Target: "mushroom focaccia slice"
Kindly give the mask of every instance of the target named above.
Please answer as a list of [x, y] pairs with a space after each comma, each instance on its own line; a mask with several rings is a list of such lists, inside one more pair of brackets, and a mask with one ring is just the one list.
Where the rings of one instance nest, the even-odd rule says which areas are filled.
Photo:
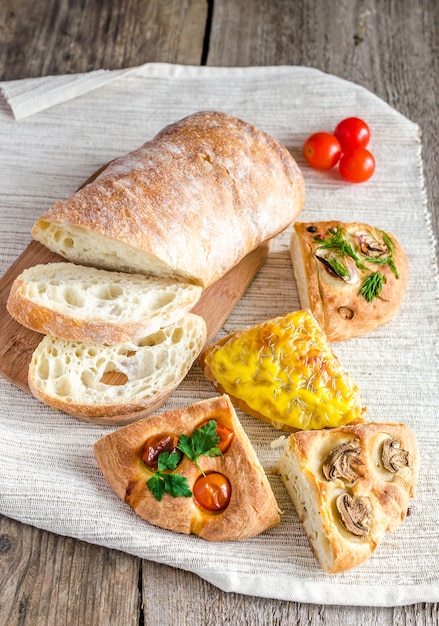
[[416, 438], [409, 426], [399, 423], [380, 423], [376, 422], [343, 426], [336, 429], [295, 433], [282, 442], [278, 441], [273, 445], [284, 445], [284, 452], [277, 465], [277, 470], [283, 481], [321, 567], [328, 573], [336, 573], [356, 567], [367, 560], [380, 543], [387, 532], [395, 530], [406, 517], [410, 498], [414, 497], [419, 471], [419, 452]]
[[325, 427], [334, 427], [355, 421], [362, 421], [365, 409], [357, 386], [332, 350], [323, 332], [310, 311], [302, 310], [262, 322], [253, 327], [238, 331], [209, 346], [199, 357], [205, 376], [212, 381], [217, 389], [229, 395], [232, 401], [242, 410], [276, 428], [291, 432], [298, 429], [317, 429]]
[[154, 525], [180, 533], [197, 535], [209, 541], [239, 540], [254, 536], [279, 523], [278, 507], [265, 473], [248, 438], [245, 433], [228, 398], [222, 396], [199, 402], [188, 407], [163, 413], [115, 431], [97, 441], [94, 446], [95, 458], [106, 480], [115, 493], [131, 507], [140, 517]]
[[220, 278], [250, 252], [288, 227], [296, 218], [304, 204], [304, 183], [302, 173], [290, 153], [278, 140], [247, 122], [221, 112], [207, 111], [193, 114], [164, 128], [152, 139], [136, 150], [111, 162], [97, 178], [66, 200], [60, 200], [37, 221], [32, 230], [33, 237], [54, 252], [76, 263], [114, 270], [148, 274], [190, 282], [206, 287]]
[[394, 235], [383, 230], [366, 224], [327, 221], [323, 222], [301, 222], [295, 224], [292, 232], [290, 250], [301, 306], [311, 310], [326, 334], [329, 341], [338, 341], [365, 334], [386, 323], [396, 314], [403, 300], [408, 280], [408, 262], [403, 249]]

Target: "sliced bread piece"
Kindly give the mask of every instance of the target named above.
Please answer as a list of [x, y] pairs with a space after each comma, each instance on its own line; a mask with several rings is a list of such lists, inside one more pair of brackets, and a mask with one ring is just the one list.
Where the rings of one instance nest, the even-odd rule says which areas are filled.
[[73, 341], [47, 336], [40, 343], [33, 353], [28, 375], [29, 388], [34, 396], [47, 404], [90, 423], [119, 425], [130, 423], [148, 415], [160, 407], [182, 381], [205, 344], [206, 338], [206, 324], [202, 317], [189, 313], [178, 321], [142, 338], [112, 346]]
[[147, 336], [176, 321], [187, 313], [199, 299], [202, 291], [199, 286], [143, 275], [114, 272], [62, 262], [35, 266], [25, 270], [16, 278], [11, 288], [6, 309], [17, 322], [37, 332], [71, 340], [114, 345]]

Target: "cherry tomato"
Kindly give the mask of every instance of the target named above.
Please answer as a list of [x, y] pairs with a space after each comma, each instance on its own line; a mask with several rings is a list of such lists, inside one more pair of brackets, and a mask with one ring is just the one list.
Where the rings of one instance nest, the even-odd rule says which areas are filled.
[[339, 169], [341, 176], [351, 183], [361, 183], [370, 179], [375, 171], [375, 160], [371, 152], [364, 148], [355, 148], [343, 154], [340, 160]]
[[338, 139], [333, 134], [325, 132], [317, 132], [310, 136], [305, 142], [303, 148], [303, 153], [305, 158], [311, 167], [320, 170], [325, 170], [330, 169], [336, 165], [340, 158], [341, 154], [341, 147]]
[[146, 466], [155, 471], [158, 469], [158, 459], [160, 454], [164, 452], [177, 452], [176, 447], [179, 441], [176, 435], [169, 433], [159, 433], [148, 438], [144, 445], [142, 455], [142, 459]]
[[216, 512], [224, 510], [228, 506], [231, 495], [231, 486], [227, 478], [220, 473], [212, 472], [198, 478], [195, 483], [193, 489], [194, 498], [198, 505], [206, 510]]
[[[219, 439], [217, 446], [220, 451], [224, 454], [227, 451], [231, 444], [232, 440], [234, 436], [234, 432], [222, 423], [215, 420], [217, 425], [216, 433]], [[204, 422], [198, 427], [200, 428], [212, 420], [208, 420]]]
[[355, 117], [351, 117], [343, 120], [336, 126], [334, 134], [338, 139], [343, 151], [348, 151], [354, 148], [364, 148], [368, 145], [370, 138], [370, 129], [366, 122], [359, 118]]

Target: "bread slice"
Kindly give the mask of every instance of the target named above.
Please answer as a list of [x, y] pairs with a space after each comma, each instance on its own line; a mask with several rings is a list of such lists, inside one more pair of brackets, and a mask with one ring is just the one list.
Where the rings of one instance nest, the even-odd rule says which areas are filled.
[[221, 392], [229, 394], [233, 402], [247, 413], [264, 421], [276, 428], [288, 431], [300, 429], [316, 429], [328, 426], [334, 427], [357, 420], [362, 421], [365, 409], [357, 386], [331, 349], [323, 332], [310, 311], [300, 310], [281, 316], [231, 334], [208, 347], [199, 358], [205, 375]]
[[[240, 540], [252, 537], [279, 523], [278, 507], [268, 480], [253, 448], [237, 417], [230, 400], [225, 395], [198, 402], [186, 408], [173, 410], [137, 422], [115, 431], [97, 441], [94, 446], [94, 456], [110, 488], [143, 519], [154, 525], [180, 533], [197, 535], [209, 541]], [[184, 496], [173, 496], [167, 490], [158, 501], [146, 483], [153, 477], [154, 469], [143, 461], [154, 458], [154, 446], [148, 442], [155, 441], [156, 451], [173, 452], [182, 435], [192, 436], [194, 431], [210, 420], [217, 421], [216, 430], [226, 428], [232, 437], [224, 447], [219, 441], [216, 445], [224, 451], [218, 456], [201, 455], [198, 459], [198, 466], [183, 453], [175, 470], [166, 473], [187, 480], [187, 486], [191, 491]], [[223, 494], [218, 494], [214, 488], [211, 492], [220, 496], [213, 500], [214, 506], [205, 509], [204, 500], [197, 500], [197, 480], [203, 478], [204, 473], [207, 479], [216, 475], [222, 476]]]
[[409, 501], [414, 495], [419, 473], [419, 451], [415, 435], [409, 426], [399, 423], [375, 423], [342, 426], [335, 429], [297, 432], [281, 443], [285, 449], [277, 465], [277, 470], [283, 481], [321, 567], [328, 573], [337, 573], [356, 567], [368, 559], [389, 531], [395, 530], [408, 514]]
[[250, 252], [288, 227], [296, 218], [304, 205], [304, 183], [302, 173], [290, 153], [280, 142], [251, 124], [224, 113], [208, 111], [195, 113], [165, 128], [153, 139], [138, 149], [113, 161], [91, 182], [68, 199], [59, 201], [37, 220], [32, 230], [33, 237], [54, 252], [71, 261], [112, 270], [151, 274], [195, 283], [205, 287], [216, 281]]
[[29, 388], [35, 397], [56, 409], [61, 410], [85, 421], [101, 424], [125, 424], [146, 416], [158, 409], [177, 387], [186, 375], [205, 344], [206, 338], [206, 324], [202, 317], [189, 313], [178, 321], [144, 337], [112, 346], [74, 341], [48, 336], [42, 340], [33, 353], [28, 375]]
[[172, 280], [141, 275], [114, 272], [66, 263], [52, 263], [32, 267], [23, 271], [15, 280], [11, 288], [7, 304], [7, 308], [12, 317], [21, 324], [40, 333], [72, 340], [113, 345], [141, 338], [156, 332], [161, 328], [175, 322], [189, 311], [201, 296], [201, 287], [185, 283], [178, 283]]
[[393, 234], [367, 224], [328, 221], [324, 222], [302, 222], [294, 224], [291, 239], [290, 250], [301, 306], [311, 310], [330, 341], [339, 341], [365, 334], [390, 321], [399, 309], [404, 297], [408, 280], [408, 265], [407, 258], [401, 245]]

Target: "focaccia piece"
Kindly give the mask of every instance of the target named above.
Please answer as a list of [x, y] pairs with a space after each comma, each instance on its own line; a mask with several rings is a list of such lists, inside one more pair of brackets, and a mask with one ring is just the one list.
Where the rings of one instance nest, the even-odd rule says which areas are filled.
[[[248, 438], [240, 424], [230, 400], [225, 395], [199, 402], [183, 409], [172, 410], [117, 430], [97, 441], [94, 446], [94, 456], [110, 488], [143, 519], [154, 525], [180, 533], [197, 535], [209, 541], [240, 540], [254, 536], [279, 523], [279, 515], [276, 501], [265, 473]], [[184, 496], [174, 496], [166, 491], [159, 501], [146, 483], [154, 476], [154, 461], [158, 451], [172, 453], [183, 435], [192, 436], [195, 430], [213, 419], [217, 422], [216, 431], [220, 437], [219, 448], [224, 451], [218, 456], [199, 456], [198, 466], [183, 453], [175, 469], [165, 472], [187, 480], [187, 486], [192, 493]], [[199, 485], [206, 480], [213, 480], [213, 487], [207, 487], [207, 494]]]
[[403, 300], [408, 280], [408, 261], [403, 249], [394, 234], [366, 224], [328, 221], [324, 222], [301, 222], [295, 224], [292, 232], [290, 250], [301, 306], [311, 310], [330, 341], [338, 341], [365, 334], [386, 323], [395, 316]]
[[32, 230], [33, 237], [54, 252], [73, 262], [113, 270], [148, 274], [190, 282], [206, 287], [220, 278], [250, 252], [288, 227], [296, 218], [304, 205], [304, 183], [302, 174], [293, 157], [279, 141], [249, 123], [222, 112], [208, 111], [196, 113], [166, 127], [140, 148], [111, 162], [96, 179], [67, 199], [59, 201], [37, 220]]
[[305, 309], [262, 322], [253, 327], [238, 331], [209, 346], [199, 357], [205, 376], [222, 392], [226, 392], [239, 408], [279, 429], [290, 431], [301, 429], [316, 429], [329, 426], [334, 427], [357, 420], [362, 420], [365, 409], [357, 386], [332, 350], [324, 334], [312, 314]]
[[387, 532], [395, 530], [408, 514], [409, 499], [414, 497], [419, 471], [419, 452], [415, 435], [409, 426], [401, 423], [373, 423], [348, 425], [335, 429], [294, 433], [284, 442], [285, 450], [277, 465], [277, 469], [283, 481], [321, 567], [328, 573], [338, 573], [355, 567], [367, 560], [383, 539]]

